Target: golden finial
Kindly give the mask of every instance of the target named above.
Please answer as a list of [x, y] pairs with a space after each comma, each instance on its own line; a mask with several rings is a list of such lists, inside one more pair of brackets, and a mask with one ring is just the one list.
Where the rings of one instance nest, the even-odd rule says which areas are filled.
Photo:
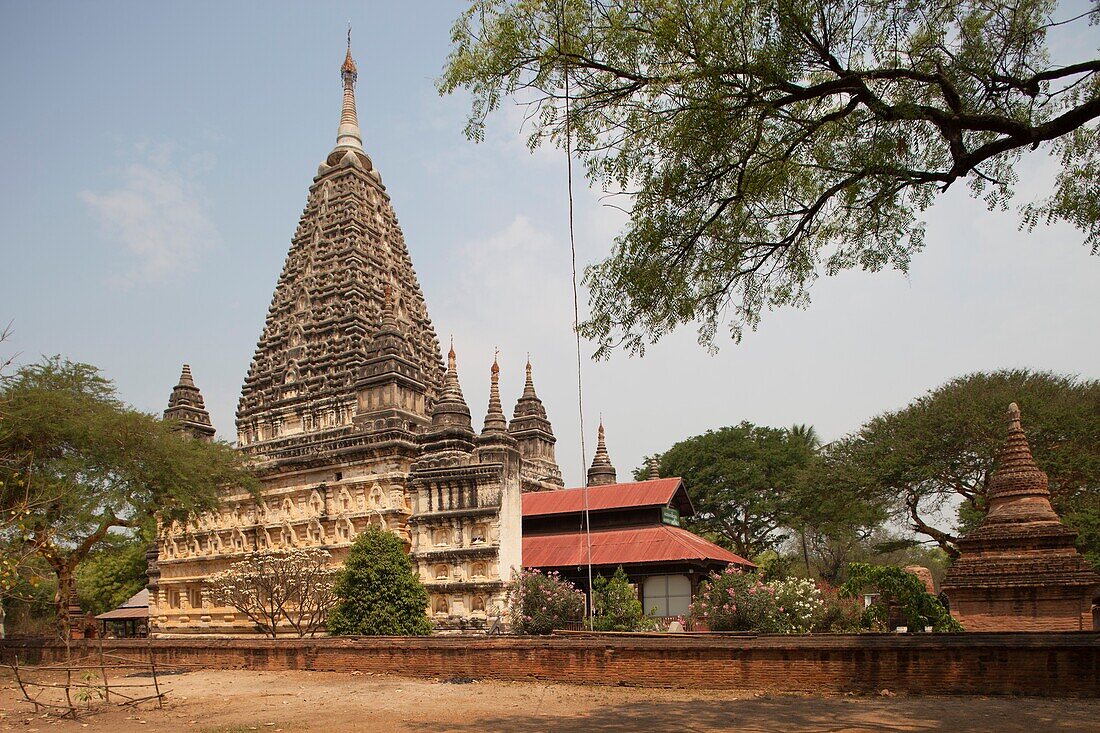
[[354, 75], [357, 73], [357, 68], [353, 59], [350, 48], [351, 44], [351, 23], [349, 20], [347, 35], [347, 48], [346, 57], [342, 67], [342, 73]]

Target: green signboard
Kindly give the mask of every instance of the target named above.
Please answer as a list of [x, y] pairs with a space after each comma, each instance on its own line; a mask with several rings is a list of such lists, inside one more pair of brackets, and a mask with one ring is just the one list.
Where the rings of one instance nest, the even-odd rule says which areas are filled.
[[678, 509], [671, 507], [662, 507], [662, 522], [668, 524], [679, 527], [680, 525], [680, 513]]

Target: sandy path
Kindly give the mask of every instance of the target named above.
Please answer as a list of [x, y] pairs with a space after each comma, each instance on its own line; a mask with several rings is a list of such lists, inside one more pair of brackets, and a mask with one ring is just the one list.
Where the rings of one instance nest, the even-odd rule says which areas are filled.
[[199, 733], [239, 733], [252, 730], [281, 732], [414, 731], [485, 733], [489, 731], [553, 731], [557, 733], [588, 731], [775, 731], [972, 732], [1100, 731], [1100, 700], [1046, 700], [1014, 698], [940, 697], [817, 697], [757, 694], [751, 691], [710, 691], [579, 686], [554, 684], [485, 682], [468, 684], [341, 673], [204, 671], [166, 677], [170, 697], [163, 711], [147, 706], [138, 711], [114, 710], [89, 716], [75, 723], [34, 716], [7, 672], [0, 674], [0, 731], [195, 731]]

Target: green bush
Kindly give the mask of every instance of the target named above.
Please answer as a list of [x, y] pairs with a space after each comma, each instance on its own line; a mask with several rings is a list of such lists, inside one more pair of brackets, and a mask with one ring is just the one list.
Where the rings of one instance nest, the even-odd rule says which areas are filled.
[[426, 613], [428, 602], [427, 592], [414, 573], [411, 563], [400, 540], [390, 532], [372, 527], [358, 536], [350, 549], [334, 590], [338, 600], [327, 620], [328, 632], [334, 635], [428, 635], [432, 628]]
[[652, 619], [646, 616], [635, 591], [622, 567], [619, 567], [611, 577], [598, 576], [593, 582], [593, 600], [594, 606], [593, 629], [600, 631], [632, 631], [651, 630], [656, 626]]
[[526, 570], [522, 572], [514, 571], [507, 587], [507, 597], [508, 613], [513, 631], [522, 634], [548, 634], [557, 629], [564, 628], [567, 623], [579, 621], [584, 618], [585, 604], [585, 595], [554, 571], [545, 574], [536, 570]]
[[849, 579], [841, 589], [842, 596], [857, 597], [870, 589], [880, 594], [880, 601], [870, 605], [864, 613], [863, 624], [865, 628], [875, 629], [884, 626], [890, 605], [896, 605], [910, 629], [921, 629], [931, 626], [935, 632], [954, 632], [963, 630], [960, 624], [952, 617], [939, 599], [928, 593], [923, 582], [915, 575], [895, 566], [877, 566], [864, 563], [851, 563], [848, 568]]

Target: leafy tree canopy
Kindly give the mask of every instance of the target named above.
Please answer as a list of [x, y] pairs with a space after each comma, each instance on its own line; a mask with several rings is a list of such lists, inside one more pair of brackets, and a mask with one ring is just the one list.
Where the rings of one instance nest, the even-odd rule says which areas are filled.
[[137, 528], [157, 514], [167, 521], [182, 520], [216, 505], [219, 489], [230, 484], [254, 489], [254, 481], [244, 468], [240, 454], [225, 443], [206, 443], [183, 436], [170, 425], [150, 415], [126, 407], [117, 398], [113, 384], [94, 367], [54, 357], [24, 367], [0, 382], [0, 472], [0, 512], [18, 520], [5, 526], [3, 541], [16, 548], [30, 548], [49, 565], [58, 578], [56, 598], [60, 618], [64, 616], [77, 565], [116, 528]]
[[941, 193], [960, 179], [992, 209], [1008, 208], [1017, 178], [1014, 168], [1025, 151], [1040, 148], [1061, 159], [1061, 169], [1050, 196], [1022, 208], [1023, 225], [1065, 220], [1079, 229], [1094, 253], [1100, 250], [1100, 205], [1094, 191], [1100, 181], [1100, 58], [1051, 63], [1047, 32], [1056, 27], [1084, 34], [1100, 17], [1100, 5], [1065, 7], [1054, 0], [927, 0], [472, 0], [452, 29], [452, 51], [438, 84], [442, 94], [466, 88], [473, 98], [467, 136], [481, 140], [486, 117], [510, 96], [530, 106], [531, 146], [570, 141], [593, 183], [622, 196], [632, 218], [607, 259], [586, 271], [592, 311], [581, 331], [600, 343], [600, 355], [620, 344], [637, 353], [679, 325], [698, 320], [700, 341], [711, 345], [723, 319], [736, 339], [769, 308], [806, 304], [815, 278], [851, 268], [904, 270], [925, 242], [921, 214]]
[[371, 527], [357, 537], [349, 551], [335, 588], [337, 603], [328, 615], [327, 628], [332, 635], [428, 635], [432, 629], [427, 614], [428, 596], [414, 570], [401, 542], [393, 533]]
[[800, 488], [805, 482], [804, 474], [813, 463], [813, 452], [802, 438], [793, 438], [788, 430], [742, 424], [710, 431], [677, 443], [661, 456], [660, 471], [662, 476], [677, 476], [683, 479], [697, 513], [685, 520], [689, 526], [747, 558], [778, 545], [785, 539], [783, 530], [792, 526], [801, 514], [804, 505]]
[[96, 615], [116, 608], [146, 586], [148, 565], [145, 555], [154, 540], [155, 527], [148, 527], [131, 534], [109, 533], [75, 569], [75, 585], [82, 609]]
[[[893, 502], [894, 509], [915, 531], [935, 541], [948, 555], [957, 556], [957, 536], [976, 525], [986, 511], [986, 492], [998, 452], [1006, 437], [1008, 404], [1016, 401], [1022, 410], [1023, 426], [1037, 464], [1048, 474], [1053, 505], [1068, 525], [1079, 529], [1078, 545], [1095, 563], [1100, 560], [1100, 381], [1026, 370], [968, 374], [915, 399], [907, 408], [875, 417], [853, 435], [830, 446], [830, 460], [836, 463], [838, 474]], [[954, 514], [958, 506], [958, 529], [943, 526], [942, 516]]]

